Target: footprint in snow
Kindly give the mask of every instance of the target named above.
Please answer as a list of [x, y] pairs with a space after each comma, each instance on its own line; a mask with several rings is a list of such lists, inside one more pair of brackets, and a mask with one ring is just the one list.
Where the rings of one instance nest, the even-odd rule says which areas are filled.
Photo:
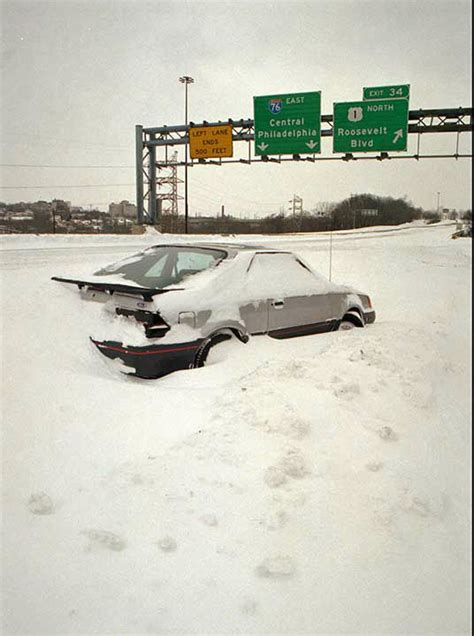
[[257, 603], [254, 599], [250, 598], [246, 598], [243, 602], [240, 607], [241, 612], [246, 615], [251, 616], [255, 615], [257, 611], [258, 607]]
[[398, 440], [398, 436], [394, 430], [389, 426], [384, 426], [379, 429], [378, 430], [377, 432], [379, 436], [382, 440], [391, 441], [396, 441]]
[[173, 552], [177, 549], [177, 544], [173, 537], [168, 536], [164, 536], [156, 543], [163, 552]]
[[417, 497], [412, 497], [412, 499], [402, 507], [404, 511], [413, 513], [421, 517], [427, 517], [433, 515], [429, 502]]
[[265, 472], [264, 476], [264, 480], [265, 484], [271, 488], [276, 488], [286, 483], [287, 479], [285, 474], [279, 467], [275, 466], [269, 466]]
[[33, 493], [30, 497], [27, 505], [29, 509], [33, 514], [40, 515], [48, 515], [54, 513], [54, 505], [51, 499], [47, 494], [43, 492]]
[[302, 455], [298, 450], [291, 450], [279, 461], [278, 466], [280, 469], [286, 476], [298, 479], [304, 478], [310, 472], [307, 466], [305, 458]]
[[288, 521], [288, 514], [283, 510], [279, 510], [276, 512], [271, 514], [265, 518], [259, 521], [259, 525], [263, 527], [268, 530], [278, 530], [282, 528]]
[[383, 467], [383, 463], [381, 462], [370, 462], [366, 464], [367, 471], [368, 470], [372, 472], [379, 472]]
[[351, 383], [347, 383], [342, 385], [338, 385], [333, 391], [334, 396], [338, 398], [351, 399], [355, 396], [360, 394], [360, 386], [356, 381]]
[[415, 515], [419, 517], [424, 517], [443, 518], [449, 505], [449, 499], [444, 493], [423, 493], [420, 495], [416, 495], [411, 493], [407, 490], [399, 505], [404, 512]]
[[303, 362], [299, 361], [292, 361], [281, 369], [279, 375], [285, 377], [293, 379], [302, 379], [308, 377], [308, 367]]
[[218, 525], [218, 521], [216, 516], [213, 514], [205, 514], [200, 517], [200, 521], [205, 525], [207, 526], [214, 527]]
[[296, 568], [292, 558], [287, 556], [277, 556], [264, 559], [260, 565], [256, 569], [256, 573], [259, 577], [273, 579], [279, 579], [290, 578], [294, 575]]
[[108, 531], [94, 529], [82, 530], [81, 534], [85, 536], [90, 540], [84, 550], [88, 552], [97, 549], [104, 548], [113, 551], [123, 551], [126, 547], [126, 541], [116, 534]]
[[258, 419], [254, 421], [253, 426], [261, 429], [268, 433], [274, 434], [278, 434], [295, 439], [302, 439], [310, 434], [311, 426], [309, 422], [291, 413], [285, 413], [280, 418], [274, 419]]
[[359, 348], [359, 350], [352, 352], [349, 357], [349, 360], [353, 362], [357, 361], [362, 360], [365, 358], [365, 354], [363, 350]]
[[285, 456], [274, 466], [268, 467], [264, 475], [264, 482], [271, 488], [276, 488], [286, 483], [288, 477], [295, 479], [302, 479], [310, 473], [305, 459], [298, 450], [289, 450]]

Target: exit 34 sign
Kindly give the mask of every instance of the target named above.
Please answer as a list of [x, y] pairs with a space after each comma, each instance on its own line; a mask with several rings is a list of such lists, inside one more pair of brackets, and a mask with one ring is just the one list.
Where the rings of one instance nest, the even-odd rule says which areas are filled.
[[392, 99], [409, 99], [410, 91], [410, 85], [393, 85], [389, 86], [367, 87], [363, 88], [363, 98], [365, 101], [369, 100]]

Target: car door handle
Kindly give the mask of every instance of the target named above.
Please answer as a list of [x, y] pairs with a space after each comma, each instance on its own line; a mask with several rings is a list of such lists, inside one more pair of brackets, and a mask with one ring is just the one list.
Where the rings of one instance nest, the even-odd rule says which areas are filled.
[[285, 302], [282, 300], [275, 300], [270, 304], [276, 309], [280, 309], [284, 307]]

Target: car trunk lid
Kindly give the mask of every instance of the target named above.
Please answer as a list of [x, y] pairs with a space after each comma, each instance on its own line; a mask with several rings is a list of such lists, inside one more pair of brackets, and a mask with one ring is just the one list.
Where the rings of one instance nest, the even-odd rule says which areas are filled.
[[157, 310], [153, 302], [153, 296], [175, 290], [179, 288], [167, 289], [148, 288], [118, 283], [111, 283], [99, 281], [90, 281], [53, 277], [52, 280], [68, 284], [72, 284], [78, 287], [81, 297], [86, 300], [96, 301], [106, 303], [106, 309], [116, 315], [132, 319], [143, 325], [147, 338], [157, 338], [162, 337], [169, 331], [170, 327], [163, 319]]

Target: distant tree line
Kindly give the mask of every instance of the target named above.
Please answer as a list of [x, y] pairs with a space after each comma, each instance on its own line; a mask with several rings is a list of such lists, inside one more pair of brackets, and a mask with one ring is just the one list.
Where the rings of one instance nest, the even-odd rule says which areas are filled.
[[332, 211], [332, 216], [334, 220], [334, 229], [345, 229], [357, 227], [365, 227], [375, 225], [397, 225], [410, 222], [423, 216], [423, 212], [422, 208], [416, 207], [404, 198], [381, 197], [369, 194], [361, 194], [352, 196], [335, 205]]
[[[243, 219], [230, 216], [212, 217], [189, 217], [188, 222], [188, 233], [205, 234], [217, 233], [222, 234], [271, 234], [305, 232], [317, 232], [333, 230], [344, 230], [377, 225], [396, 225], [409, 222], [423, 217], [424, 213], [422, 209], [414, 206], [404, 198], [382, 197], [370, 194], [362, 194], [349, 197], [338, 203], [324, 203], [319, 205], [317, 209], [293, 215], [286, 215], [281, 212], [254, 219]], [[184, 218], [163, 216], [159, 224], [161, 232], [184, 232]]]

